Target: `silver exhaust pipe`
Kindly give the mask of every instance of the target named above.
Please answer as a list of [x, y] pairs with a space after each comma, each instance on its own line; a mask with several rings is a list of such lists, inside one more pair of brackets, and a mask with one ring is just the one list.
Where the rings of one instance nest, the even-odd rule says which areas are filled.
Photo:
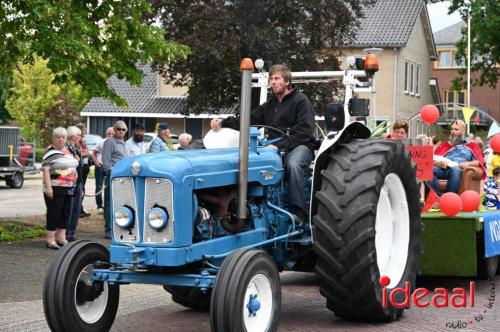
[[240, 125], [239, 148], [239, 167], [238, 190], [238, 205], [237, 216], [239, 220], [245, 220], [247, 217], [247, 211], [246, 204], [248, 185], [248, 169], [249, 147], [250, 116], [251, 100], [251, 88], [252, 74], [254, 67], [252, 60], [249, 58], [243, 58], [240, 63], [240, 71], [242, 72], [241, 89], [241, 94]]

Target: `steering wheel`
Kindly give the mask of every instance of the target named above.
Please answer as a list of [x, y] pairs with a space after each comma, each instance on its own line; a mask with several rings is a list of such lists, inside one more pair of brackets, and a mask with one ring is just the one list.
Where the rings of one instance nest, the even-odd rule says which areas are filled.
[[271, 140], [263, 139], [262, 139], [258, 141], [258, 146], [263, 147], [278, 143], [284, 140], [286, 140], [286, 145], [282, 147], [281, 148], [280, 150], [284, 149], [288, 149], [290, 147], [291, 143], [290, 135], [278, 128], [270, 126], [264, 125], [254, 125], [254, 127], [265, 128], [280, 134], [280, 136]]

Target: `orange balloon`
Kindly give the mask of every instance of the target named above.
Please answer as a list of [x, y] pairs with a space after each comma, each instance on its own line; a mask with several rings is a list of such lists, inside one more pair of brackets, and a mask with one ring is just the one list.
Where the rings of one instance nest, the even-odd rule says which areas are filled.
[[431, 125], [438, 120], [440, 114], [438, 108], [434, 105], [430, 104], [422, 107], [420, 114], [422, 120], [429, 125]]
[[500, 153], [500, 134], [495, 134], [491, 139], [489, 144], [493, 151], [497, 153]]
[[441, 212], [447, 216], [453, 216], [460, 212], [462, 209], [462, 201], [459, 195], [455, 193], [451, 192], [450, 192], [443, 194], [439, 200], [439, 205]]
[[472, 212], [478, 210], [480, 203], [480, 194], [473, 190], [468, 190], [463, 192], [460, 196], [460, 198], [462, 202], [463, 211], [466, 212]]

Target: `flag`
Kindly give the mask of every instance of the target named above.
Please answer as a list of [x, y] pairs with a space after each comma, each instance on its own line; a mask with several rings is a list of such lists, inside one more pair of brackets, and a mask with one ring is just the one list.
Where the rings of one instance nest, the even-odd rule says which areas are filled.
[[475, 111], [475, 109], [473, 108], [467, 107], [463, 107], [462, 110], [464, 118], [464, 120], [468, 126], [470, 119], [472, 115]]
[[497, 122], [493, 122], [489, 130], [487, 137], [489, 138], [495, 135], [495, 134], [500, 133], [500, 127]]
[[474, 119], [474, 124], [477, 125], [481, 122], [480, 121], [479, 115], [477, 112]]
[[429, 186], [430, 191], [422, 209], [423, 212], [426, 212], [430, 210], [435, 203], [439, 201], [439, 197], [432, 187]]

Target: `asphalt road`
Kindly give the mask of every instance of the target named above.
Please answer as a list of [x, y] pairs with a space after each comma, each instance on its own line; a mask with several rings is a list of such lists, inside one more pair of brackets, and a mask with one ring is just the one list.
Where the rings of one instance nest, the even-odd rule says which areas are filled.
[[[475, 308], [437, 308], [433, 306], [422, 308], [413, 307], [399, 320], [393, 323], [369, 324], [349, 322], [337, 318], [326, 308], [324, 299], [319, 293], [317, 279], [313, 273], [283, 272], [281, 276], [282, 290], [282, 305], [279, 331], [457, 331], [498, 331], [500, 324], [500, 307], [498, 298], [491, 308], [486, 307], [495, 291], [495, 285], [488, 282], [476, 280]], [[48, 331], [43, 311], [42, 300], [42, 286], [46, 270], [51, 259], [55, 252], [44, 248], [44, 238], [13, 243], [0, 243], [0, 331]], [[161, 286], [132, 284], [121, 287], [120, 306], [112, 331], [207, 331], [211, 328], [208, 312], [199, 312], [187, 309], [172, 302], [169, 296]], [[4, 186], [0, 186], [0, 218], [22, 216], [44, 215], [45, 208], [41, 192], [41, 179], [27, 180], [23, 189], [8, 189]], [[445, 287], [451, 292], [454, 287], [468, 287], [470, 278], [443, 278], [420, 278], [418, 286], [433, 290], [438, 287]], [[102, 225], [99, 218], [95, 218], [94, 227], [81, 227], [77, 237], [95, 239], [105, 244], [109, 243], [102, 239]], [[85, 199], [85, 206], [89, 209], [95, 209], [94, 199]], [[93, 179], [89, 179], [87, 191], [93, 192]], [[495, 283], [499, 286], [500, 276], [496, 277]], [[89, 223], [85, 218], [80, 223]]]

